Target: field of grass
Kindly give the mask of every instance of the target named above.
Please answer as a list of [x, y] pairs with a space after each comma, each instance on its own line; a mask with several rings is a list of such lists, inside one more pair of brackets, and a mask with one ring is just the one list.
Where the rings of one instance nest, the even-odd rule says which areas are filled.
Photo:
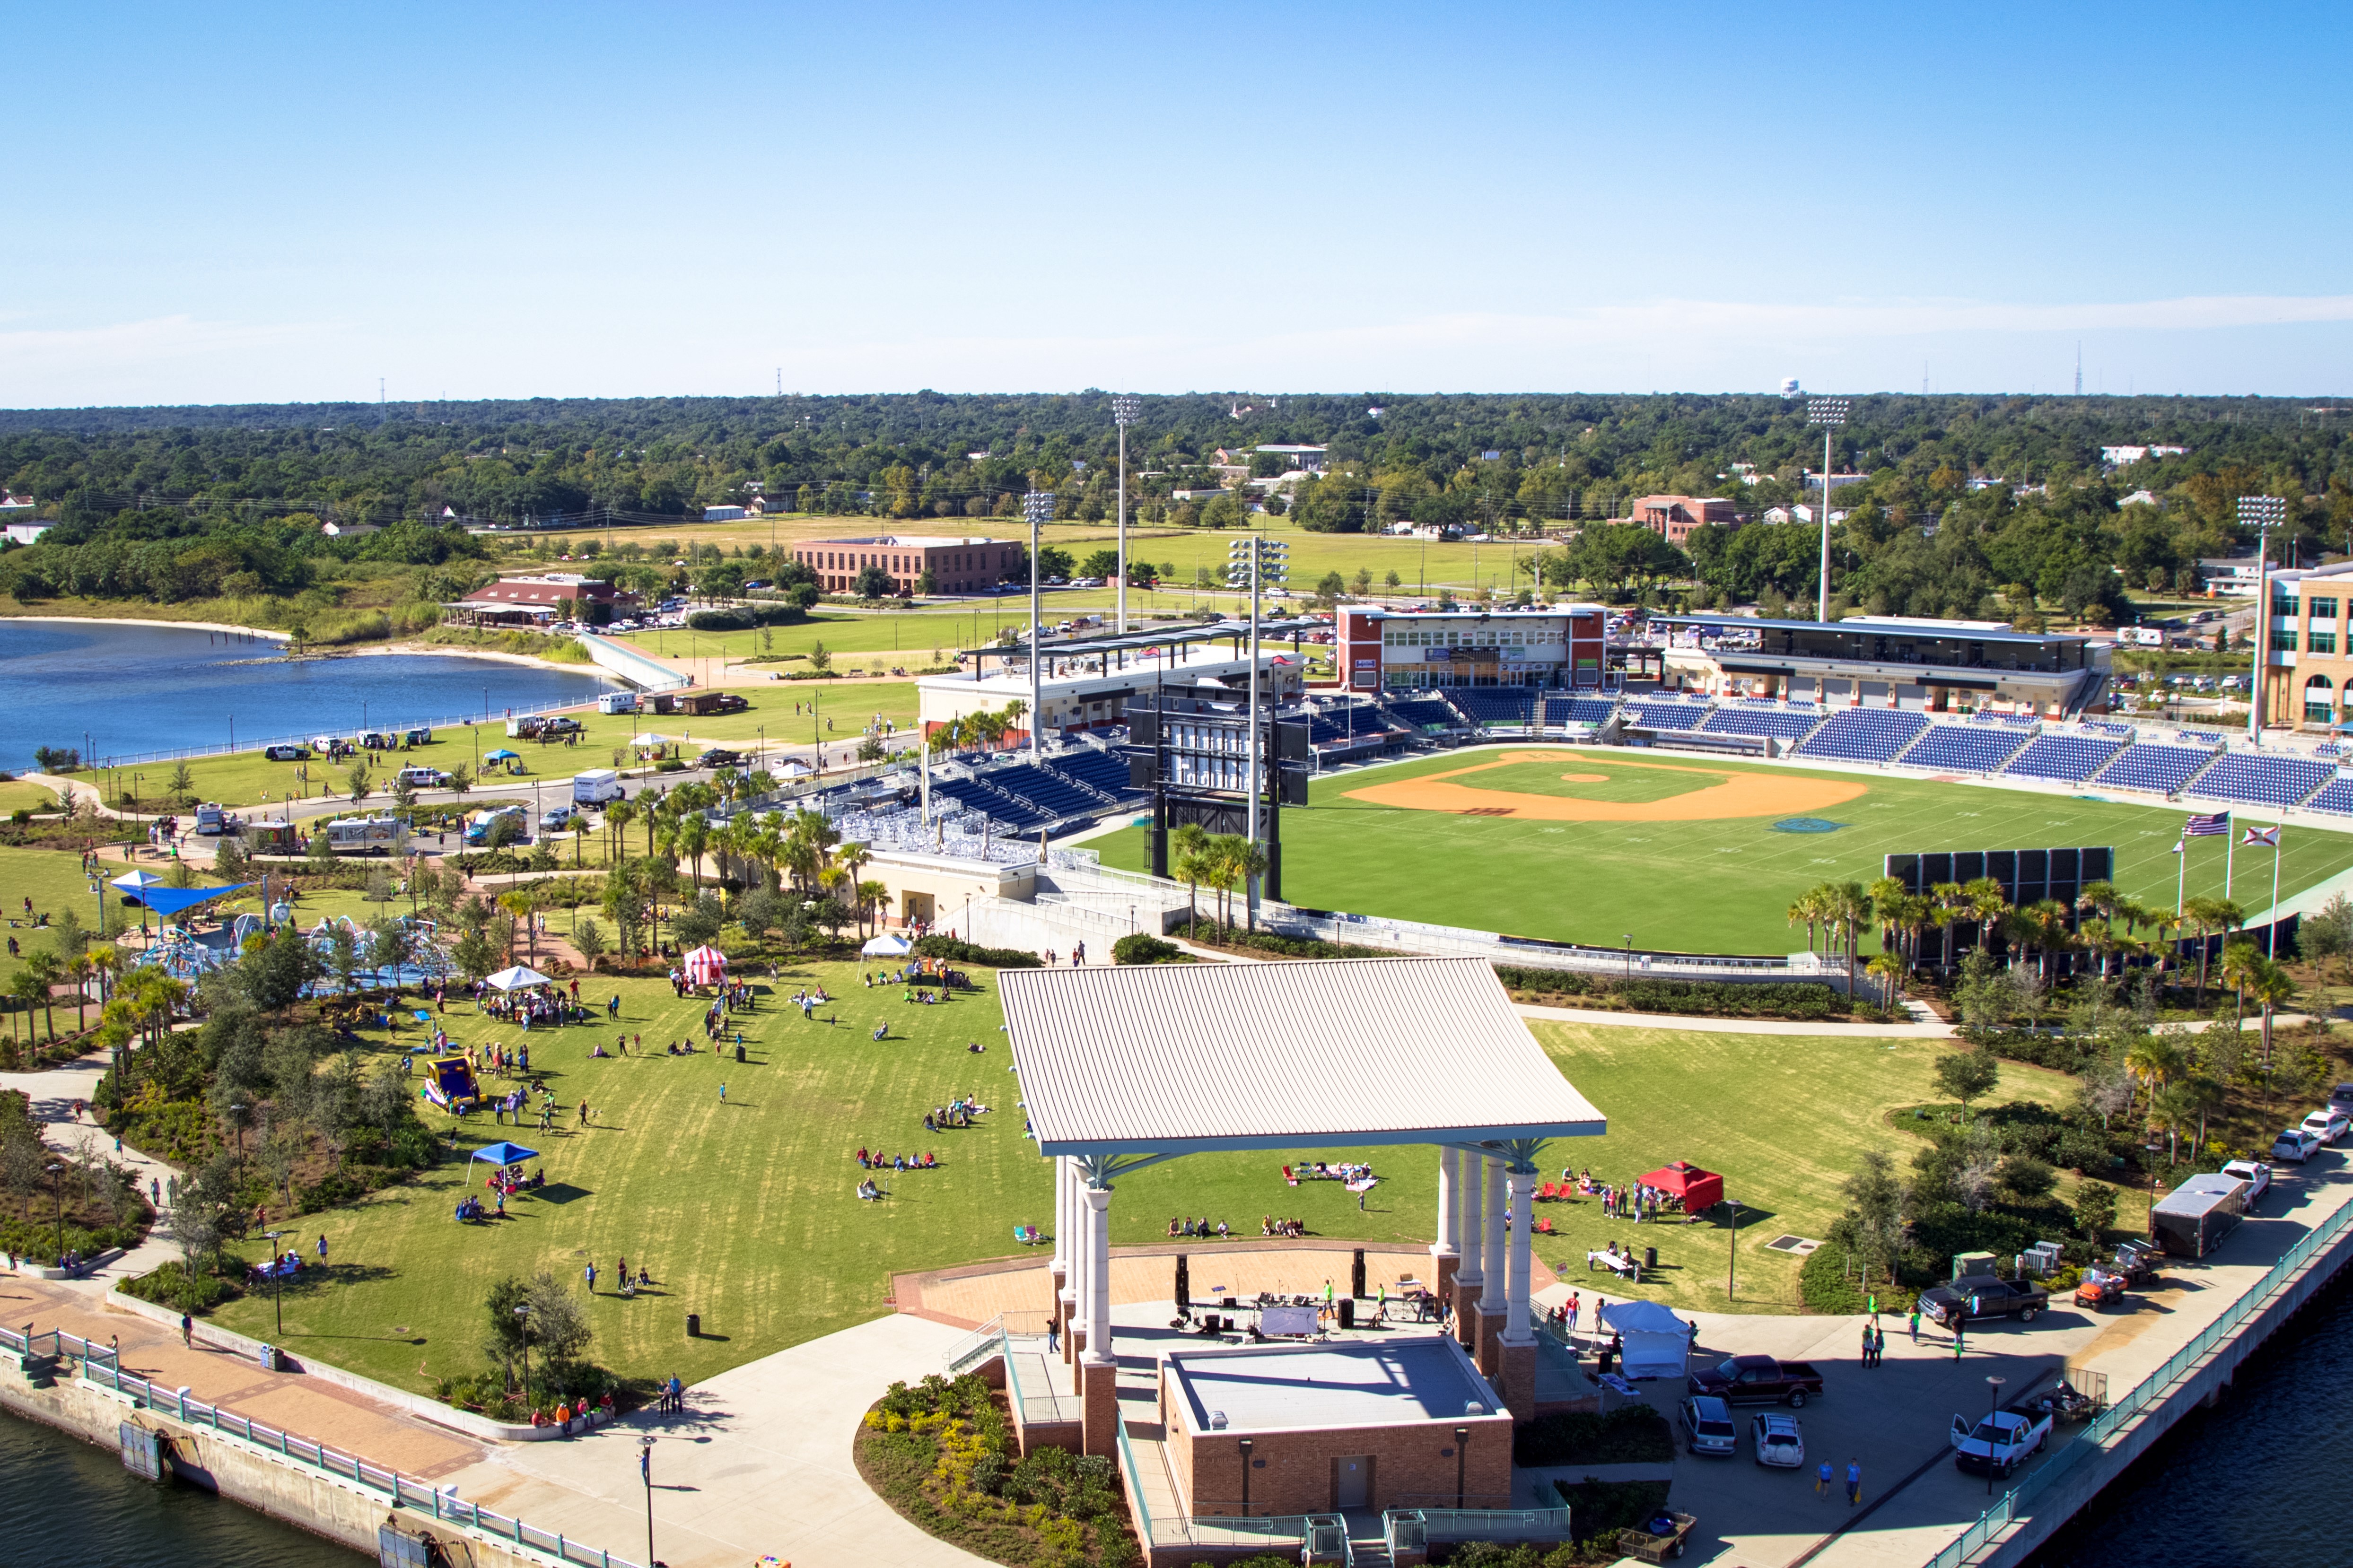
[[[67, 909], [75, 911], [87, 930], [96, 929], [99, 905], [80, 870], [76, 854], [0, 845], [0, 913], [9, 921], [4, 935], [15, 938], [25, 952], [52, 944], [51, 934], [15, 923], [24, 919], [24, 902], [29, 897], [36, 911], [54, 921]], [[4, 989], [21, 967], [20, 959], [9, 956], [0, 943], [0, 989]], [[114, 894], [108, 893], [108, 909], [115, 910]]]
[[58, 805], [58, 797], [54, 791], [44, 785], [20, 780], [0, 783], [0, 816], [20, 809], [45, 811], [55, 809]]
[[[1806, 932], [1785, 919], [1790, 901], [1818, 881], [1876, 879], [1889, 852], [2105, 846], [2116, 849], [2116, 881], [2132, 899], [2172, 908], [2182, 808], [2134, 805], [1920, 780], [1748, 765], [1672, 753], [1558, 748], [1539, 763], [1516, 763], [1449, 781], [1477, 795], [1506, 792], [1593, 802], [1655, 802], [1749, 774], [1862, 788], [1854, 798], [1810, 811], [1715, 820], [1574, 821], [1416, 810], [1351, 798], [1351, 793], [1498, 761], [1511, 748], [1463, 752], [1320, 778], [1311, 787], [1309, 807], [1283, 812], [1283, 894], [1293, 904], [1571, 941], [1688, 952], [1778, 953], [1803, 948]], [[2353, 868], [2353, 834], [2300, 827], [2286, 833], [2280, 886], [2285, 896]], [[2221, 895], [2225, 882], [2222, 839], [2192, 840], [2187, 880], [2189, 895]], [[2232, 895], [2251, 912], [2270, 903], [2271, 854], [2253, 849], [2240, 858]], [[1132, 828], [1091, 842], [1112, 866], [1142, 868], [1144, 832]], [[1831, 833], [1776, 832], [1774, 823], [1801, 814], [1843, 824]], [[1564, 783], [1561, 774], [1599, 775], [1599, 783]]]

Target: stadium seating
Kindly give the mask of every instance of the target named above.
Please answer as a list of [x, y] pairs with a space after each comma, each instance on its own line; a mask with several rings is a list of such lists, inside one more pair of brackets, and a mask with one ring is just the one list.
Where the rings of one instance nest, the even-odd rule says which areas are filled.
[[1544, 700], [1544, 722], [1547, 726], [1576, 724], [1601, 725], [1607, 722], [1618, 705], [1614, 700], [1596, 697], [1550, 697]]
[[1393, 725], [1370, 705], [1357, 705], [1335, 709], [1313, 710], [1309, 716], [1310, 745], [1318, 748], [1342, 748], [1376, 743], [1393, 731]]
[[2213, 759], [2214, 752], [2197, 748], [2151, 743], [2130, 744], [2091, 781], [2105, 786], [2144, 790], [2167, 795], [2177, 793], [2193, 774]]
[[2079, 728], [2087, 732], [2106, 735], [2128, 742], [2137, 738], [2137, 731], [2133, 726], [2117, 722], [2089, 720], [2080, 721]]
[[1534, 705], [1539, 695], [1532, 689], [1523, 687], [1485, 689], [1461, 688], [1450, 689], [1447, 697], [1475, 721], [1482, 725], [1527, 725], [1533, 721]]
[[1624, 705], [1628, 721], [1646, 728], [1672, 731], [1690, 731], [1698, 729], [1710, 710], [1705, 704], [1654, 700], [1634, 700]]
[[970, 810], [984, 813], [1004, 829], [1026, 832], [1049, 825], [1054, 818], [1026, 804], [992, 792], [976, 781], [935, 778], [933, 784], [934, 796], [956, 800]]
[[1072, 751], [1055, 757], [1049, 765], [1055, 771], [1124, 801], [1140, 797], [1145, 793], [1132, 788], [1128, 782], [1128, 766], [1125, 755], [1116, 752], [1100, 752], [1090, 749]]
[[2353, 815], [2353, 777], [2340, 777], [2331, 781], [2306, 804], [2304, 809], [2337, 814]]
[[2249, 804], [2279, 806], [2294, 805], [2311, 795], [2335, 776], [2335, 765], [2306, 757], [2250, 752], [2227, 754], [2197, 780], [2189, 793], [2198, 796]]
[[2097, 773], [2125, 749], [2125, 742], [2113, 738], [2045, 733], [2034, 738], [2002, 771], [2004, 776], [2081, 783]]
[[2020, 748], [2025, 737], [2008, 727], [1962, 724], [1933, 725], [1914, 745], [1897, 759], [1902, 765], [1959, 772], [1991, 773]]
[[2032, 714], [2003, 713], [1979, 713], [1973, 716], [1971, 722], [1990, 725], [1997, 725], [2019, 729], [2031, 729], [2040, 721]]
[[1433, 726], [1451, 729], [1461, 726], [1461, 718], [1451, 706], [1435, 697], [1391, 698], [1384, 704], [1391, 715], [1409, 729], [1420, 731]]
[[1703, 732], [1775, 737], [1795, 741], [1803, 737], [1821, 722], [1822, 715], [1819, 710], [1788, 708], [1768, 703], [1744, 703], [1717, 709], [1700, 725]]
[[1799, 756], [1878, 762], [1889, 762], [1908, 746], [1930, 722], [1925, 714], [1915, 711], [1873, 708], [1853, 708], [1840, 710], [1795, 750]]

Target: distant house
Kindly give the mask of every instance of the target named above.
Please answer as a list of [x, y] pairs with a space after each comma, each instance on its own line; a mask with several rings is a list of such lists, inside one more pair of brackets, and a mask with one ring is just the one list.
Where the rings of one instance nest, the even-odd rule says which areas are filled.
[[[1865, 480], [1870, 477], [1862, 473], [1833, 473], [1829, 476], [1829, 491], [1833, 494], [1839, 489]], [[1808, 489], [1821, 489], [1823, 477], [1820, 473], [1809, 471], [1803, 474], [1802, 488]]]
[[2121, 468], [2150, 458], [2183, 455], [2189, 448], [2179, 446], [2141, 445], [2103, 446], [2100, 450], [2102, 463], [2110, 468]]
[[2252, 554], [2223, 558], [2205, 558], [2197, 562], [2197, 571], [2211, 595], [2253, 597], [2260, 588], [2263, 568], [2258, 557]]
[[2162, 509], [2164, 505], [2163, 500], [2144, 487], [2119, 500], [2119, 507], [2144, 505]]
[[1681, 495], [1650, 495], [1633, 501], [1627, 518], [1617, 521], [1644, 527], [1678, 547], [1684, 544], [1694, 528], [1711, 525], [1732, 527], [1738, 526], [1734, 501], [1724, 498], [1697, 498]]
[[330, 537], [347, 538], [362, 538], [380, 531], [383, 525], [366, 522], [341, 522], [330, 521], [322, 525], [322, 533]]
[[708, 505], [703, 509], [702, 519], [705, 522], [713, 522], [743, 520], [750, 515], [745, 507], [733, 504]]
[[1324, 472], [1328, 455], [1328, 447], [1317, 445], [1280, 444], [1261, 444], [1252, 449], [1258, 453], [1277, 455], [1285, 458], [1287, 468], [1312, 473]]
[[51, 524], [28, 522], [10, 522], [4, 525], [5, 539], [11, 542], [20, 544], [32, 544], [49, 530]]
[[537, 625], [564, 618], [600, 626], [620, 616], [634, 615], [641, 604], [638, 594], [617, 588], [607, 581], [565, 573], [502, 578], [467, 599], [443, 606], [474, 625]]

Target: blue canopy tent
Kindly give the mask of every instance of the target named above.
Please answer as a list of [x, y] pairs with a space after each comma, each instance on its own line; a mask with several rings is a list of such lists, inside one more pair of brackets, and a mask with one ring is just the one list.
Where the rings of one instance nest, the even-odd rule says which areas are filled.
[[521, 754], [511, 750], [500, 749], [488, 752], [482, 760], [486, 763], [491, 763], [518, 760]]
[[126, 892], [121, 900], [124, 903], [142, 906], [152, 910], [160, 917], [167, 918], [206, 901], [243, 891], [259, 884], [248, 883], [217, 888], [194, 889], [173, 889], [165, 887], [149, 887], [134, 893]]
[[538, 1152], [525, 1149], [506, 1141], [486, 1145], [473, 1152], [470, 1158], [474, 1161], [490, 1161], [501, 1167], [512, 1166], [539, 1156]]

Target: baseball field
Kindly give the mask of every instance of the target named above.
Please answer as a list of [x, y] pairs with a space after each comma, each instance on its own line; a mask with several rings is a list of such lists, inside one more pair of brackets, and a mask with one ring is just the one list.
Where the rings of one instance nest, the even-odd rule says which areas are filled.
[[[1309, 806], [1282, 813], [1283, 894], [1293, 904], [1560, 940], [1672, 951], [1771, 954], [1802, 949], [1807, 933], [1786, 920], [1789, 903], [1816, 882], [1876, 879], [1889, 853], [2107, 846], [2116, 851], [2116, 882], [2138, 903], [2172, 908], [2183, 810], [1910, 778], [1826, 772], [1616, 748], [1537, 748], [1486, 747], [1323, 776], [1311, 785]], [[2353, 868], [2353, 833], [2287, 827], [2278, 869], [2283, 898]], [[2270, 905], [2273, 851], [2238, 848], [2230, 893], [2251, 914]], [[2225, 889], [2225, 838], [2189, 839], [2187, 895], [2221, 896]], [[1143, 868], [1145, 836], [1133, 827], [1092, 842], [1110, 866]]]

